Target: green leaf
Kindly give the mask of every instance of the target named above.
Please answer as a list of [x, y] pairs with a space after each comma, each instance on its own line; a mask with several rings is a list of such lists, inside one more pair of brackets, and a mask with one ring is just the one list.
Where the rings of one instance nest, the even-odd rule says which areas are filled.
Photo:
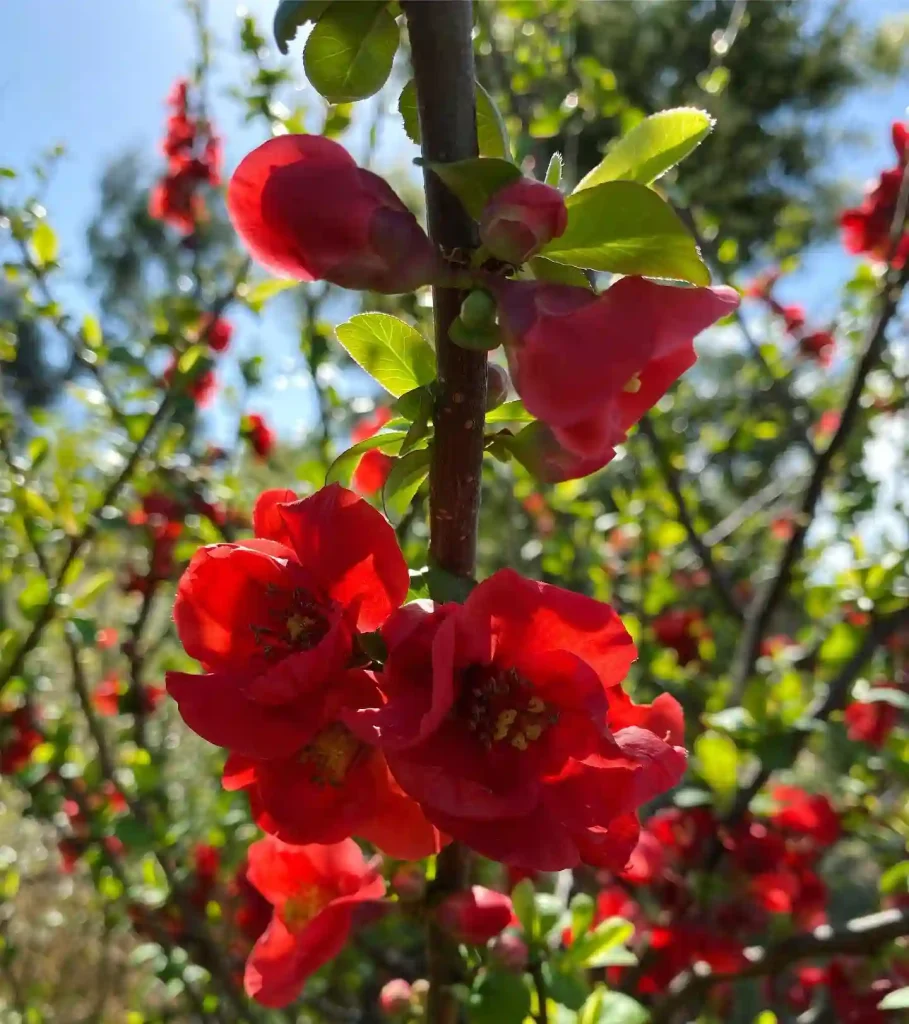
[[701, 259], [694, 241], [673, 209], [653, 191], [642, 185], [624, 181], [612, 181], [576, 192], [567, 198], [568, 226], [563, 235], [551, 241], [540, 253], [548, 259], [573, 266], [627, 275], [640, 275], [680, 279], [700, 285], [710, 284], [710, 274]]
[[50, 594], [48, 580], [42, 575], [34, 575], [19, 594], [17, 602], [20, 610], [25, 617], [30, 619], [34, 617], [37, 613], [48, 601]]
[[288, 54], [288, 42], [294, 38], [298, 29], [309, 21], [317, 21], [334, 0], [280, 0], [274, 17], [273, 30], [274, 36], [279, 49], [282, 54]]
[[533, 900], [534, 894], [532, 881], [528, 879], [522, 879], [512, 890], [512, 905], [515, 909], [515, 916], [521, 924], [521, 929], [528, 938], [532, 938], [536, 922], [536, 905]]
[[551, 157], [545, 175], [545, 183], [556, 188], [560, 186], [563, 168], [563, 158], [559, 152], [554, 152]]
[[[476, 88], [478, 149], [480, 157], [499, 158], [510, 161], [510, 145], [504, 120], [490, 94], [477, 81]], [[403, 119], [405, 132], [410, 140], [419, 145], [421, 138], [415, 82], [411, 80], [404, 87], [399, 98], [398, 109]]]
[[643, 1006], [631, 997], [619, 992], [609, 991], [601, 987], [595, 990], [583, 1005], [578, 1017], [578, 1024], [645, 1024], [649, 1019], [649, 1014]]
[[909, 1009], [909, 986], [892, 991], [887, 994], [878, 1005], [878, 1008], [884, 1010]]
[[488, 199], [500, 189], [521, 177], [521, 172], [514, 164], [502, 159], [481, 157], [448, 163], [430, 163], [429, 165], [451, 191], [456, 195], [470, 215], [475, 219], [479, 218]]
[[[424, 571], [429, 595], [435, 603], [464, 603], [471, 592], [477, 585], [476, 579], [460, 576], [433, 564]], [[532, 902], [533, 887], [531, 883], [530, 889]], [[516, 909], [519, 919], [524, 920]]]
[[53, 262], [58, 254], [58, 242], [55, 232], [47, 222], [42, 220], [36, 226], [31, 236], [30, 245], [32, 256], [39, 267], [43, 267]]
[[363, 99], [378, 92], [388, 79], [399, 42], [399, 29], [384, 0], [346, 0], [332, 6], [322, 15], [308, 38], [304, 52], [304, 68], [309, 81], [325, 99], [332, 103], [341, 103]]
[[73, 598], [72, 603], [73, 608], [82, 608], [90, 605], [93, 600], [115, 580], [115, 571], [106, 569], [94, 574], [80, 589], [79, 595]]
[[349, 486], [352, 476], [363, 454], [371, 450], [378, 449], [388, 454], [397, 454], [406, 435], [404, 431], [380, 433], [365, 439], [345, 451], [336, 458], [327, 471], [325, 484], [339, 483]]
[[281, 279], [269, 279], [253, 285], [249, 290], [245, 299], [247, 306], [253, 311], [258, 313], [268, 301], [277, 295], [298, 285], [297, 280]]
[[415, 81], [412, 79], [405, 84], [400, 95], [398, 103], [398, 110], [402, 117], [405, 133], [410, 140], [418, 146], [421, 142], [421, 138]]
[[480, 974], [474, 984], [468, 1003], [468, 1014], [471, 1024], [503, 1024], [503, 1022], [520, 1022], [529, 1014], [531, 1002], [530, 993], [521, 975], [502, 971], [493, 971], [487, 970]]
[[424, 385], [404, 393], [391, 404], [391, 409], [399, 416], [411, 422], [421, 417], [427, 408], [431, 409], [432, 398], [429, 388]]
[[568, 965], [588, 968], [602, 965], [597, 961], [610, 950], [625, 943], [633, 934], [634, 928], [631, 923], [621, 918], [615, 917], [603, 921], [593, 930], [579, 936], [573, 943], [562, 961]]
[[478, 151], [481, 157], [499, 158], [510, 161], [510, 143], [505, 122], [492, 97], [480, 83], [476, 81], [476, 108]]
[[409, 428], [400, 450], [400, 455], [405, 456], [410, 452], [423, 440], [432, 433], [432, 427], [430, 421], [432, 410], [432, 401], [427, 389], [416, 389], [416, 394], [420, 395], [420, 407]]
[[508, 422], [523, 423], [533, 422], [535, 418], [527, 411], [519, 399], [502, 404], [486, 414], [486, 423], [504, 423]]
[[94, 646], [97, 640], [97, 624], [95, 620], [90, 618], [73, 617], [69, 620], [69, 624], [74, 628], [82, 643], [87, 646]]
[[573, 941], [577, 941], [581, 936], [585, 935], [593, 922], [596, 906], [594, 899], [587, 893], [580, 892], [571, 898], [569, 907], [571, 914], [571, 932]]
[[578, 192], [618, 178], [646, 185], [655, 180], [693, 151], [712, 129], [715, 120], [704, 111], [694, 108], [678, 108], [659, 112], [641, 121], [614, 144], [603, 160], [580, 181], [574, 191]]
[[82, 328], [82, 336], [87, 346], [92, 349], [96, 349], [100, 347], [103, 341], [103, 335], [100, 324], [97, 318], [90, 314], [86, 314], [83, 319]]
[[890, 894], [897, 891], [905, 891], [909, 890], [909, 860], [904, 860], [886, 870], [881, 876], [879, 884], [880, 891], [885, 894]]
[[356, 315], [336, 329], [337, 338], [355, 361], [383, 387], [391, 394], [398, 397], [415, 388], [432, 382], [436, 374], [435, 354], [432, 348], [414, 328], [395, 317], [385, 313], [365, 313]]
[[387, 478], [383, 490], [383, 503], [386, 515], [391, 522], [396, 523], [406, 514], [418, 490], [428, 475], [431, 461], [431, 448], [422, 448], [396, 458]]
[[53, 510], [45, 498], [39, 493], [32, 489], [26, 489], [23, 493], [23, 497], [26, 505], [32, 513], [46, 520], [50, 523], [53, 523], [55, 518]]
[[736, 744], [729, 736], [715, 731], [708, 731], [698, 736], [694, 743], [694, 752], [698, 760], [700, 774], [715, 794], [719, 805], [727, 807], [737, 788], [738, 751]]
[[535, 255], [529, 261], [528, 266], [534, 279], [593, 290], [590, 281], [585, 273], [576, 267], [562, 264]]

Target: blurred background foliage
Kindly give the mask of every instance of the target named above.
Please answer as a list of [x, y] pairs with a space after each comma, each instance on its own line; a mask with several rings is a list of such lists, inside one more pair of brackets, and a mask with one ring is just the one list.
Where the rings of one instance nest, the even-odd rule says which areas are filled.
[[[333, 340], [333, 326], [357, 310], [358, 297], [319, 284], [285, 290], [249, 266], [233, 235], [217, 188], [206, 190], [207, 216], [188, 238], [149, 214], [149, 195], [162, 169], [125, 152], [102, 175], [89, 224], [78, 311], [60, 296], [74, 285], [45, 208], [47, 181], [67, 171], [57, 150], [34, 168], [9, 168], [0, 181], [0, 386], [0, 544], [0, 655], [6, 668], [32, 635], [35, 648], [17, 662], [2, 697], [5, 729], [15, 709], [27, 709], [36, 726], [29, 758], [0, 779], [0, 1014], [11, 1024], [295, 1019], [258, 1010], [230, 1010], [232, 980], [244, 953], [236, 873], [254, 833], [244, 800], [219, 789], [217, 753], [190, 734], [156, 692], [167, 669], [189, 667], [169, 622], [175, 579], [197, 545], [245, 533], [254, 495], [269, 485], [314, 490], [360, 419], [384, 401]], [[691, 531], [703, 537], [738, 607], [764, 585], [792, 531], [796, 507], [830, 423], [823, 415], [841, 406], [879, 287], [874, 272], [856, 263], [829, 326], [838, 343], [830, 368], [800, 356], [778, 317], [757, 304], [701, 341], [701, 359], [606, 472], [544, 491], [514, 463], [486, 462], [479, 575], [503, 566], [614, 602], [640, 645], [631, 688], [639, 701], [669, 689], [684, 705], [693, 735], [707, 727], [728, 742], [700, 744], [683, 797], [692, 803], [726, 800], [754, 766], [790, 769], [790, 730], [861, 646], [869, 616], [891, 614], [906, 601], [906, 382], [909, 364], [903, 330], [868, 380], [856, 427], [843, 449], [772, 631], [787, 642], [764, 648], [740, 695], [731, 674], [742, 623], [712, 586], [691, 543]], [[832, 235], [845, 192], [834, 155], [862, 143], [839, 130], [837, 106], [872, 83], [906, 81], [909, 35], [906, 18], [869, 26], [855, 3], [505, 0], [477, 5], [478, 75], [505, 113], [518, 158], [541, 175], [552, 151], [564, 153], [568, 186], [595, 164], [610, 141], [654, 110], [691, 103], [718, 118], [714, 134], [661, 186], [692, 219], [718, 276], [739, 284], [767, 263], [795, 271], [805, 246]], [[879, 906], [879, 885], [906, 861], [909, 733], [904, 727], [871, 756], [837, 718], [809, 735], [789, 778], [830, 795], [855, 825], [851, 839], [827, 864], [835, 920]], [[367, 165], [397, 126], [396, 101], [407, 75], [403, 59], [378, 103], [356, 112], [299, 90], [298, 56], [284, 61], [254, 18], [240, 13], [230, 47], [245, 69], [228, 96], [259, 136], [305, 128], [341, 139]], [[413, 920], [381, 924], [372, 960], [349, 951], [307, 991], [313, 1019], [331, 1019], [323, 999], [372, 1021], [380, 983], [422, 963], [422, 935]], [[270, 417], [279, 441], [264, 459], [251, 450], [245, 418], [274, 362], [278, 335], [307, 386], [305, 409], [283, 403]], [[207, 32], [203, 4], [189, 3], [199, 41], [197, 66], [187, 71], [201, 93], [223, 54]], [[906, 631], [863, 666], [866, 683], [906, 679]], [[423, 567], [428, 533], [423, 494], [397, 526], [411, 567]], [[214, 400], [220, 431], [184, 384], [211, 364], [230, 380]], [[200, 322], [214, 310], [242, 325], [227, 357], [208, 351]], [[364, 298], [364, 304], [426, 325], [428, 309], [422, 296]], [[211, 846], [221, 863], [208, 890], [196, 851]], [[738, 994], [728, 1021], [752, 1021], [753, 991]], [[410, 171], [393, 183], [412, 206], [421, 202], [417, 180]], [[667, 617], [681, 609], [698, 625], [673, 640]], [[181, 371], [165, 381], [171, 357]]]

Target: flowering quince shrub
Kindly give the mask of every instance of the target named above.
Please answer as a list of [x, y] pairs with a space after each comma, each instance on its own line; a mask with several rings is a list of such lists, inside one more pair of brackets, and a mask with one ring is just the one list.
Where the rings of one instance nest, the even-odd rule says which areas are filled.
[[[701, 144], [709, 155], [713, 118], [697, 107], [628, 112], [630, 128], [591, 169], [552, 160], [542, 175], [520, 100], [474, 86], [472, 5], [281, 1], [273, 25], [278, 50], [302, 43], [307, 106], [283, 102], [292, 77], [250, 15], [238, 15], [247, 80], [233, 91], [260, 140], [222, 181], [221, 139], [212, 120], [208, 28], [197, 4], [198, 67], [170, 93], [162, 165], [112, 232], [92, 231], [102, 280], [96, 314], [75, 318], [58, 292], [61, 250], [42, 205], [18, 192], [15, 170], [0, 179], [0, 223], [16, 315], [0, 310], [0, 536], [0, 834], [1, 1012], [25, 1020], [274, 1022], [290, 1020], [576, 1024], [784, 1024], [812, 1020], [890, 1024], [909, 1006], [909, 863], [903, 791], [909, 781], [909, 611], [902, 490], [877, 485], [896, 472], [905, 427], [906, 125], [893, 125], [896, 163], [840, 221], [844, 249], [862, 257], [833, 316], [802, 293], [796, 259], [727, 274], [732, 229], [711, 219], [708, 196], [687, 204], [685, 157]], [[393, 189], [358, 145], [356, 102], [387, 88], [404, 30], [412, 72], [393, 114], [420, 152], [426, 216], [406, 179]], [[72, 394], [85, 410], [29, 414], [5, 368], [25, 340], [23, 323], [53, 328], [72, 353]], [[315, 400], [302, 442], [266, 391], [271, 368], [249, 325], [285, 332], [276, 296], [296, 286], [300, 360]], [[70, 960], [30, 924], [36, 879], [93, 972], [85, 993], [54, 994]], [[81, 893], [84, 915], [71, 925], [64, 914]], [[50, 863], [66, 878], [58, 890], [45, 882]]]

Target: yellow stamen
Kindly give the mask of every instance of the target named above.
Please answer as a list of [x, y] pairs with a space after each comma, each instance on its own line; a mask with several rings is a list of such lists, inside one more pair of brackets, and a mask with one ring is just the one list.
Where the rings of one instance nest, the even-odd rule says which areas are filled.
[[528, 702], [527, 709], [530, 713], [537, 714], [542, 713], [545, 709], [545, 703], [538, 697], [534, 697]]
[[512, 737], [510, 741], [511, 745], [517, 749], [522, 751], [526, 750], [528, 745], [527, 740], [524, 734], [519, 732]]
[[642, 386], [642, 383], [639, 377], [635, 375], [623, 386], [623, 391], [633, 394], [639, 392]]

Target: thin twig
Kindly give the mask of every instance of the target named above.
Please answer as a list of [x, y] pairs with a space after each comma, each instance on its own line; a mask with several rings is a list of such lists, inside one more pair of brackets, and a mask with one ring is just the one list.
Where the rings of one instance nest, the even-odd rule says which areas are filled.
[[648, 441], [655, 459], [666, 484], [676, 503], [679, 521], [685, 530], [690, 545], [700, 560], [710, 579], [712, 586], [725, 607], [736, 620], [741, 620], [742, 612], [728, 579], [716, 564], [711, 551], [696, 529], [681, 488], [680, 479], [658, 436], [649, 416], [645, 416], [640, 422], [639, 429]]

